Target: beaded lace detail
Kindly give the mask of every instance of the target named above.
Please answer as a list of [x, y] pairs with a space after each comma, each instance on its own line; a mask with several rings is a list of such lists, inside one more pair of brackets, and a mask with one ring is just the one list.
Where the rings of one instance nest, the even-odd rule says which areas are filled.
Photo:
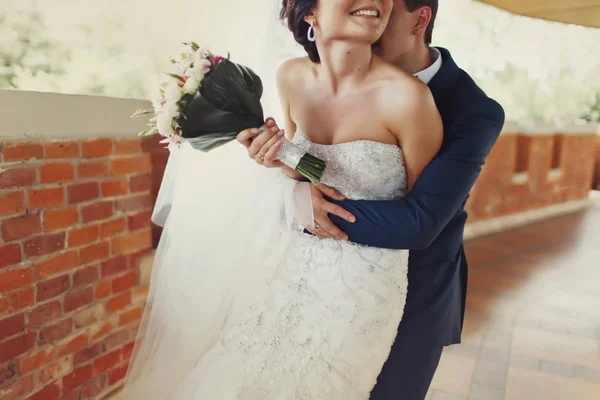
[[400, 198], [406, 193], [407, 185], [406, 172], [402, 150], [398, 146], [369, 140], [362, 140], [330, 145], [322, 145], [309, 141], [303, 133], [296, 132], [293, 142], [311, 154], [324, 160], [327, 166], [321, 182], [326, 185], [335, 188], [351, 200], [386, 200]]
[[[304, 399], [327, 400], [367, 400], [393, 343], [405, 304], [407, 288], [408, 251], [383, 249], [356, 245], [349, 242], [322, 239], [297, 232], [283, 263], [260, 298], [251, 303], [243, 323], [233, 328], [210, 352], [197, 369], [202, 377], [194, 399], [218, 398], [225, 400], [285, 400]], [[302, 134], [296, 134], [294, 142], [328, 163], [323, 182], [340, 191], [349, 198], [383, 200], [394, 199], [406, 193], [406, 174], [402, 152], [398, 147], [371, 141], [360, 141], [328, 146], [311, 143]], [[225, 386], [214, 382], [228, 382]]]

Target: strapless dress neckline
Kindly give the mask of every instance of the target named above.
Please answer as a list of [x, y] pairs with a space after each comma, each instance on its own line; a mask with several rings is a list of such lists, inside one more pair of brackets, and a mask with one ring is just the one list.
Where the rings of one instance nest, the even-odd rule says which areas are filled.
[[319, 158], [326, 162], [326, 169], [320, 182], [337, 190], [350, 200], [390, 200], [399, 198], [406, 194], [407, 180], [404, 155], [402, 149], [397, 145], [366, 139], [355, 140], [341, 143], [327, 144], [313, 143], [302, 131], [297, 131], [293, 139], [294, 143], [314, 156]]
[[345, 142], [328, 144], [323, 144], [311, 141], [303, 132], [298, 130], [295, 135], [299, 136], [304, 140], [314, 146], [327, 147], [334, 147], [351, 145], [353, 144], [368, 143], [381, 146], [386, 147], [392, 148], [398, 151], [402, 152], [402, 150], [399, 146], [395, 144], [385, 143], [373, 140], [367, 139], [359, 139]]

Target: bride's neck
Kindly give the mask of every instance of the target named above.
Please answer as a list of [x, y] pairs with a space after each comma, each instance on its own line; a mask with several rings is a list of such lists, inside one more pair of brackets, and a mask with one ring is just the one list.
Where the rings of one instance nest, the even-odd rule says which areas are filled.
[[317, 43], [318, 50], [321, 62], [317, 67], [320, 76], [326, 83], [330, 85], [334, 93], [338, 92], [346, 83], [355, 84], [363, 80], [370, 68], [373, 56], [370, 46], [364, 44], [335, 41], [337, 42]]

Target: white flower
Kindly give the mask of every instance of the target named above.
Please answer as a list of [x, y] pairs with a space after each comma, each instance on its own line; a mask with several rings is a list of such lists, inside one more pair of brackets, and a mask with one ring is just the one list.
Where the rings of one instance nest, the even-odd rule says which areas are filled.
[[171, 64], [168, 70], [168, 72], [179, 76], [182, 76], [187, 66], [181, 63], [174, 63], [176, 64]]
[[182, 60], [181, 63], [184, 71], [188, 69], [193, 62], [195, 61], [194, 56], [193, 54], [188, 54], [187, 57]]
[[171, 76], [167, 74], [161, 74], [158, 81], [158, 86], [164, 90], [170, 83], [177, 80]]
[[167, 103], [176, 103], [181, 100], [181, 99], [183, 95], [183, 91], [181, 87], [180, 88], [177, 81], [173, 81], [166, 87], [165, 94], [165, 99]]
[[190, 68], [187, 73], [189, 77], [193, 78], [200, 82], [203, 80], [204, 76], [207, 71], [202, 65], [196, 64], [195, 63], [194, 67]]
[[181, 146], [185, 143], [185, 139], [178, 135], [174, 135], [176, 136], [171, 136], [159, 142], [159, 143], [168, 145], [165, 148], [169, 149], [169, 151], [173, 151], [176, 148], [181, 148]]
[[206, 59], [203, 59], [198, 62], [198, 65], [203, 67], [203, 69], [205, 72], [209, 70], [212, 66], [212, 64], [210, 60]]
[[201, 81], [195, 77], [194, 76], [190, 76], [186, 82], [183, 87], [183, 91], [186, 93], [190, 94], [194, 94], [198, 89], [200, 85]]
[[151, 100], [155, 111], [157, 113], [162, 110], [163, 106], [164, 98], [162, 94], [161, 94], [159, 90], [157, 90], [154, 94]]
[[204, 59], [207, 59], [205, 58], [206, 54], [206, 51], [203, 49], [201, 48], [197, 50], [193, 56], [194, 62], [199, 62]]
[[168, 103], [170, 102], [166, 103], [162, 112], [166, 115], [171, 119], [174, 119], [179, 118], [180, 114], [180, 110], [176, 103]]
[[157, 116], [157, 122], [156, 126], [158, 130], [160, 135], [168, 137], [174, 135], [174, 131], [172, 125], [172, 119], [169, 115], [165, 113], [162, 113]]

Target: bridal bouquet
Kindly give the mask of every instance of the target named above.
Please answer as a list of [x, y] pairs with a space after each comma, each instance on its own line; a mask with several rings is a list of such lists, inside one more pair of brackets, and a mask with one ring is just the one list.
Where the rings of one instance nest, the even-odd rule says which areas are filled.
[[[260, 101], [263, 90], [262, 81], [253, 71], [224, 57], [212, 55], [210, 51], [200, 48], [195, 42], [183, 43], [187, 48], [179, 61], [172, 59], [172, 70], [164, 76], [153, 101], [153, 109], [137, 110], [132, 117], [154, 114], [148, 124], [149, 129], [139, 133], [142, 135], [152, 135], [158, 133], [166, 138], [162, 143], [181, 144], [185, 139], [196, 149], [206, 152], [234, 140], [239, 132], [246, 129], [263, 127], [264, 121], [263, 110]], [[278, 159], [314, 183], [319, 183], [325, 168], [325, 162], [309, 154], [285, 138], [282, 138], [283, 145], [278, 154]]]

